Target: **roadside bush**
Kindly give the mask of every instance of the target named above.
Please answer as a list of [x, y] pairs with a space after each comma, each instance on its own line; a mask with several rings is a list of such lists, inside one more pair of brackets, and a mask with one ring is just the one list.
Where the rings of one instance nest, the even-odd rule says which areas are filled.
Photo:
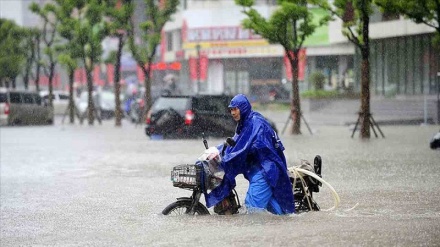
[[301, 93], [301, 97], [303, 98], [320, 99], [356, 99], [360, 97], [360, 93], [348, 92], [339, 92], [336, 90], [329, 91], [323, 90], [308, 90]]
[[313, 86], [315, 90], [322, 90], [324, 87], [325, 81], [325, 77], [323, 73], [319, 72], [314, 72], [310, 75], [309, 80], [310, 82]]

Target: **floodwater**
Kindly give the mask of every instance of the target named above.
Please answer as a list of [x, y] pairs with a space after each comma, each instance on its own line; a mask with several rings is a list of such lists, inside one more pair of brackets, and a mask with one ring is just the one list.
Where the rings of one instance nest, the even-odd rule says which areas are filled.
[[[318, 153], [323, 157], [323, 179], [332, 185], [342, 201], [336, 210], [325, 211], [333, 206], [334, 201], [329, 189], [324, 187], [315, 196], [323, 211], [287, 216], [275, 216], [270, 214], [222, 216], [185, 216], [171, 217], [161, 215], [161, 211], [177, 197], [190, 196], [190, 191], [174, 188], [169, 177], [170, 171], [174, 165], [194, 162], [204, 148], [201, 140], [150, 140], [145, 136], [143, 128], [124, 122], [123, 128], [115, 128], [112, 121], [99, 126], [58, 124], [54, 126], [0, 127], [1, 208], [0, 217], [1, 246], [27, 246], [34, 245], [67, 246], [440, 246], [440, 230], [440, 150], [429, 150], [429, 140], [439, 130], [437, 126], [381, 126], [386, 138], [372, 138], [366, 141], [351, 137], [351, 130], [345, 126], [317, 126], [313, 136], [306, 131], [300, 136], [281, 135], [290, 164], [296, 159], [312, 159]], [[237, 190], [243, 203], [247, 185], [243, 177], [239, 176]], [[210, 145], [220, 144], [221, 139], [208, 139]]]

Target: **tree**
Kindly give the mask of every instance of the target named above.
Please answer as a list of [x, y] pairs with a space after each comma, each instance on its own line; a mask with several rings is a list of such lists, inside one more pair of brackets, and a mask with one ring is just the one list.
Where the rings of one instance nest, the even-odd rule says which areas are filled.
[[422, 23], [436, 30], [436, 34], [434, 39], [436, 44], [440, 44], [440, 0], [380, 0], [375, 0], [376, 4], [381, 7], [383, 11], [393, 14], [399, 14], [403, 15], [408, 18], [417, 23]]
[[34, 65], [35, 73], [30, 73], [30, 75], [35, 84], [36, 90], [36, 91], [40, 91], [40, 85], [39, 85], [41, 69], [42, 65], [41, 52], [40, 46], [41, 48], [41, 38], [42, 34], [40, 30], [36, 29], [36, 31], [34, 34], [33, 43], [35, 51], [35, 58]]
[[301, 110], [298, 80], [298, 71], [299, 53], [302, 48], [306, 38], [313, 34], [317, 27], [323, 25], [329, 21], [329, 17], [323, 17], [316, 25], [313, 21], [313, 15], [309, 10], [307, 4], [307, 0], [278, 0], [279, 6], [268, 19], [264, 18], [257, 10], [253, 8], [254, 0], [235, 0], [236, 3], [244, 8], [243, 12], [247, 17], [242, 23], [244, 27], [252, 30], [273, 44], [280, 44], [283, 48], [291, 65], [292, 75], [292, 88], [291, 111], [291, 115], [293, 123], [291, 134], [301, 134]]
[[[73, 44], [72, 49], [73, 58], [79, 57], [86, 71], [88, 98], [88, 124], [93, 126], [96, 112], [93, 97], [93, 83], [92, 72], [94, 68], [100, 61], [103, 51], [101, 43], [108, 33], [108, 24], [103, 20], [104, 12], [107, 7], [107, 1], [97, 0], [56, 0], [57, 3], [64, 12], [62, 22], [63, 27], [61, 31], [63, 37]], [[97, 121], [101, 121], [99, 117]]]
[[361, 58], [361, 102], [359, 119], [361, 124], [360, 135], [362, 139], [369, 139], [371, 135], [370, 134], [371, 121], [370, 120], [371, 115], [370, 110], [370, 68], [369, 57], [370, 53], [369, 38], [369, 22], [372, 11], [373, 0], [334, 0], [332, 5], [326, 0], [310, 0], [315, 4], [331, 12], [333, 16], [340, 18], [343, 22], [343, 34], [360, 50]]
[[114, 77], [115, 107], [115, 126], [121, 126], [123, 114], [121, 110], [121, 106], [120, 93], [121, 95], [120, 74], [121, 62], [122, 50], [126, 41], [127, 36], [125, 30], [129, 29], [129, 25], [134, 12], [134, 3], [130, 0], [121, 0], [119, 5], [117, 0], [113, 0], [109, 5], [109, 7], [106, 12], [106, 15], [109, 19], [109, 23], [110, 35], [116, 37], [118, 40], [118, 48], [116, 52], [115, 61]]
[[59, 23], [58, 18], [53, 14], [55, 7], [52, 3], [46, 3], [42, 9], [37, 3], [33, 2], [30, 6], [30, 10], [34, 13], [38, 15], [43, 21], [42, 35], [42, 39], [45, 45], [44, 52], [49, 63], [44, 62], [43, 70], [49, 81], [49, 105], [53, 108], [53, 80], [55, 73], [55, 69], [58, 62], [57, 59], [56, 49], [54, 47], [59, 41], [56, 36], [57, 35], [56, 30]]
[[58, 49], [63, 51], [58, 57], [58, 61], [66, 68], [69, 80], [69, 103], [68, 107], [69, 115], [69, 121], [72, 125], [74, 123], [75, 113], [77, 113], [74, 101], [74, 71], [78, 68], [78, 64], [80, 57], [80, 52], [82, 48], [79, 45], [76, 41], [75, 32], [75, 25], [77, 22], [78, 17], [74, 15], [76, 10], [72, 2], [68, 2], [63, 0], [55, 0], [56, 6], [54, 9], [54, 13], [56, 17], [60, 22], [57, 28], [57, 31], [62, 38], [64, 38], [64, 42], [59, 45]]
[[39, 35], [39, 30], [35, 28], [30, 28], [25, 30], [25, 33], [23, 45], [23, 50], [25, 54], [25, 64], [23, 72], [22, 70], [23, 76], [23, 80], [24, 86], [26, 90], [29, 88], [29, 80], [31, 76], [32, 72], [32, 68], [34, 64], [36, 61], [36, 51], [37, 47], [35, 41], [36, 36]]
[[[146, 21], [139, 24], [140, 33], [135, 33], [134, 23], [130, 21], [130, 26], [128, 30], [128, 44], [134, 58], [144, 74], [145, 98], [145, 105], [144, 114], [152, 106], [151, 89], [151, 67], [154, 61], [157, 46], [160, 44], [161, 38], [161, 32], [166, 22], [170, 20], [172, 15], [176, 12], [179, 0], [167, 0], [163, 1], [151, 0], [144, 0], [146, 7], [145, 11]], [[138, 37], [142, 40], [140, 44], [136, 44], [134, 40]]]
[[11, 82], [12, 89], [16, 87], [15, 82], [16, 77], [19, 75], [22, 68], [25, 57], [24, 52], [21, 45], [25, 31], [14, 22], [6, 19], [0, 18], [0, 86], [4, 86], [9, 87]]

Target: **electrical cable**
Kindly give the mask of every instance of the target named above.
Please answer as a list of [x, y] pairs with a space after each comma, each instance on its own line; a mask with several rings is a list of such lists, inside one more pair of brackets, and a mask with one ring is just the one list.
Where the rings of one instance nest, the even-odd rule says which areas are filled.
[[[339, 206], [340, 202], [340, 200], [339, 196], [336, 191], [330, 184], [314, 173], [304, 169], [296, 167], [292, 167], [288, 169], [293, 171], [295, 174], [302, 173], [310, 176], [321, 182], [321, 183], [325, 185], [329, 188], [332, 193], [334, 200], [334, 206], [328, 209], [321, 211], [330, 211], [335, 209]], [[301, 180], [302, 178], [302, 176], [298, 176], [300, 177]]]

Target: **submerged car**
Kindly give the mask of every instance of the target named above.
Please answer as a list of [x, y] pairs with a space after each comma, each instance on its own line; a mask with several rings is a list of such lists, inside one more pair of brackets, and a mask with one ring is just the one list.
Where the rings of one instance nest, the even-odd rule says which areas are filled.
[[11, 90], [4, 88], [0, 88], [0, 125], [30, 125], [53, 124], [54, 116], [52, 108], [45, 104], [38, 92]]
[[[228, 107], [232, 97], [228, 95], [204, 95], [182, 96], [165, 96], [163, 95], [156, 100], [150, 110], [147, 114], [145, 131], [146, 135], [152, 138], [193, 138], [202, 136], [221, 137], [233, 136], [235, 132], [236, 123], [231, 116]], [[276, 130], [275, 123], [271, 122], [272, 127]]]

